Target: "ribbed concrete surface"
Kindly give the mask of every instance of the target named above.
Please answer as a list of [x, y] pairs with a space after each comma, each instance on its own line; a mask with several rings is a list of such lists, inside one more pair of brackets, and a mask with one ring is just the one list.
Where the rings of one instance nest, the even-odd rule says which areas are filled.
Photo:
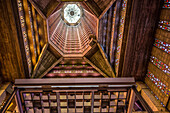
[[48, 22], [49, 29], [48, 27], [49, 35], [49, 40], [50, 44], [51, 44], [61, 53], [65, 55], [73, 54], [82, 55], [83, 53], [89, 46], [90, 39], [88, 38], [92, 35], [96, 35], [96, 26], [97, 22], [93, 16], [88, 12], [85, 10], [84, 9], [84, 14], [81, 19], [79, 24], [76, 26], [68, 26], [62, 19], [60, 13], [61, 15], [61, 10], [56, 11], [53, 15], [49, 17]]

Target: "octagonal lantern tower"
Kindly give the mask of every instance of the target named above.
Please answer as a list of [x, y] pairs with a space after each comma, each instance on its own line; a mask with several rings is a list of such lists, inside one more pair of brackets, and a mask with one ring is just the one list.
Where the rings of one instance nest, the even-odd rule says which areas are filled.
[[48, 32], [49, 44], [51, 45], [64, 57], [83, 57], [91, 48], [90, 43], [92, 42], [92, 38], [89, 38], [96, 36], [97, 32], [97, 18], [81, 6], [80, 3], [66, 2], [68, 3], [63, 4], [61, 8], [53, 13], [47, 20], [47, 24], [49, 33]]

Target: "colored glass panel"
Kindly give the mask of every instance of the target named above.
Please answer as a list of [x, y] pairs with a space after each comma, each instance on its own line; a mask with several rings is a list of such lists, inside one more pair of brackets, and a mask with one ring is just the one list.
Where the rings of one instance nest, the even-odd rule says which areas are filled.
[[170, 76], [170, 67], [166, 64], [164, 63], [160, 60], [154, 56], [151, 56], [150, 61], [157, 67], [165, 73]]
[[155, 46], [160, 49], [169, 54], [170, 54], [170, 44], [169, 44], [158, 39], [155, 39], [155, 41], [154, 46]]

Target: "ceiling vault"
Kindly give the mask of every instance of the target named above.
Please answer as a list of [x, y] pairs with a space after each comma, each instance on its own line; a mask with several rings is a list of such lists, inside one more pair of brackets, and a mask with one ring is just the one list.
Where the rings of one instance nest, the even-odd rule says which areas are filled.
[[[83, 8], [85, 8], [83, 12], [84, 12], [80, 25], [77, 26], [77, 28], [71, 27], [66, 27], [66, 26], [60, 18], [60, 14], [61, 10], [60, 9], [65, 5], [62, 3], [69, 3], [69, 0], [65, 1], [47, 0], [46, 2], [42, 1], [41, 2], [37, 0], [28, 0], [28, 2], [25, 1], [27, 0], [23, 0], [23, 4], [25, 4], [23, 7], [25, 9], [30, 9], [29, 3], [33, 4], [32, 5], [31, 8], [31, 15], [29, 15], [30, 20], [26, 14], [26, 23], [31, 23], [32, 21], [33, 28], [28, 25], [27, 24], [28, 36], [31, 37], [31, 32], [30, 32], [32, 29], [32, 34], [34, 34], [36, 41], [36, 45], [33, 43], [35, 42], [29, 43], [30, 48], [32, 48], [33, 45], [36, 50], [38, 56], [34, 55], [33, 56], [34, 52], [31, 53], [31, 58], [36, 57], [31, 61], [33, 64], [33, 69], [31, 77], [34, 78], [41, 78], [47, 75], [57, 66], [60, 65], [61, 61], [64, 61], [64, 57], [68, 57], [66, 58], [72, 57], [76, 60], [79, 57], [81, 57], [96, 70], [102, 75], [106, 77], [115, 77], [113, 70], [103, 51], [100, 46], [96, 40], [98, 40], [98, 33], [99, 21], [106, 12], [113, 4], [116, 1], [112, 0], [106, 3], [104, 7], [98, 5], [95, 0], [89, 1], [78, 1]], [[96, 60], [98, 56], [95, 56], [91, 58], [90, 57], [86, 57], [86, 55], [90, 55], [89, 54], [92, 49], [95, 44], [95, 48], [99, 51], [95, 55], [99, 55], [103, 63], [108, 66], [109, 71], [103, 67], [100, 63], [97, 63], [92, 60]], [[40, 51], [40, 49], [42, 46], [41, 38], [42, 36], [42, 32], [45, 34], [44, 39], [49, 41], [45, 41], [44, 43], [46, 43]], [[76, 55], [75, 50], [79, 48], [76, 47], [80, 47], [80, 50], [82, 54], [81, 56]], [[35, 14], [39, 14], [42, 18], [41, 24], [39, 24], [40, 20], [40, 18]], [[28, 10], [23, 10], [25, 11], [27, 15], [28, 14]], [[76, 43], [70, 40], [78, 41]], [[56, 44], [61, 46], [55, 46]], [[92, 14], [91, 13], [96, 13], [94, 14], [96, 15]], [[32, 51], [33, 49], [29, 49]], [[26, 5], [27, 2], [28, 5]], [[93, 20], [93, 22], [90, 21]], [[48, 35], [48, 40], [47, 38]], [[41, 39], [36, 39], [39, 38]], [[86, 46], [89, 45], [91, 46]]]
[[[147, 12], [145, 8], [141, 8], [142, 6], [137, 2], [133, 0], [17, 0], [15, 1], [9, 0], [10, 5], [3, 1], [2, 4], [4, 4], [1, 10], [9, 14], [13, 14], [10, 19], [2, 13], [2, 21], [5, 21], [5, 25], [1, 25], [2, 29], [6, 24], [9, 26], [14, 26], [8, 29], [18, 28], [12, 32], [16, 32], [15, 36], [17, 37], [22, 60], [22, 65], [20, 64], [14, 64], [14, 66], [19, 65], [18, 71], [24, 69], [24, 73], [19, 73], [28, 78], [30, 77], [35, 78], [66, 77], [107, 77], [134, 76], [139, 78], [141, 72], [143, 77], [145, 75], [147, 62], [143, 60], [148, 58], [149, 53], [147, 48], [152, 44], [146, 41], [146, 48], [136, 42], [133, 43], [137, 45], [132, 44], [133, 40], [140, 41], [143, 39], [147, 39], [148, 35], [143, 31], [137, 30], [146, 36], [137, 34], [132, 38], [131, 32], [134, 32], [132, 23], [136, 20], [140, 21], [141, 15], [134, 16], [135, 14], [134, 8], [139, 9], [135, 6], [139, 5], [142, 11]], [[73, 23], [64, 21], [65, 17], [62, 17], [62, 10], [69, 4], [79, 4], [82, 14], [80, 18], [77, 22]], [[131, 54], [136, 55], [134, 48], [139, 48], [143, 57], [137, 55], [145, 64], [139, 63], [140, 66], [136, 67], [135, 66], [140, 60], [135, 60], [130, 58]], [[152, 7], [156, 10], [149, 13], [144, 19], [152, 18], [152, 16], [157, 11], [154, 4], [158, 2], [154, 2]], [[7, 58], [9, 59], [13, 58], [2, 53], [0, 57], [0, 61]], [[6, 42], [0, 42], [4, 47], [8, 48], [3, 44], [13, 40], [8, 38]], [[11, 71], [5, 79], [9, 79], [14, 71]], [[68, 11], [67, 13], [72, 16], [77, 13]], [[149, 23], [148, 25], [147, 32], [154, 32], [148, 28], [150, 28]], [[137, 29], [146, 29], [143, 27], [138, 25]], [[9, 34], [7, 29], [3, 29], [4, 33]], [[4, 69], [7, 67], [3, 67], [2, 71], [4, 74], [7, 70]], [[6, 5], [9, 10], [4, 11]], [[148, 21], [152, 24], [157, 21], [153, 19], [152, 23]], [[148, 3], [140, 2], [144, 5]], [[12, 37], [12, 33], [7, 37]], [[146, 49], [148, 53], [144, 53]], [[18, 61], [19, 57], [14, 62]], [[135, 70], [134, 73], [130, 70]], [[8, 25], [9, 22], [12, 25]], [[13, 51], [19, 52], [13, 49]]]

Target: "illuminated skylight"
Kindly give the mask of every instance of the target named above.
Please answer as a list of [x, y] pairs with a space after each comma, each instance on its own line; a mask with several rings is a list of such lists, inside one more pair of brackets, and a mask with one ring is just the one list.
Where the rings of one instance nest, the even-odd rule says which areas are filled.
[[64, 17], [67, 22], [68, 20], [68, 23], [72, 23], [70, 24], [75, 23], [80, 19], [81, 15], [81, 11], [79, 7], [75, 4], [68, 4], [64, 9]]

